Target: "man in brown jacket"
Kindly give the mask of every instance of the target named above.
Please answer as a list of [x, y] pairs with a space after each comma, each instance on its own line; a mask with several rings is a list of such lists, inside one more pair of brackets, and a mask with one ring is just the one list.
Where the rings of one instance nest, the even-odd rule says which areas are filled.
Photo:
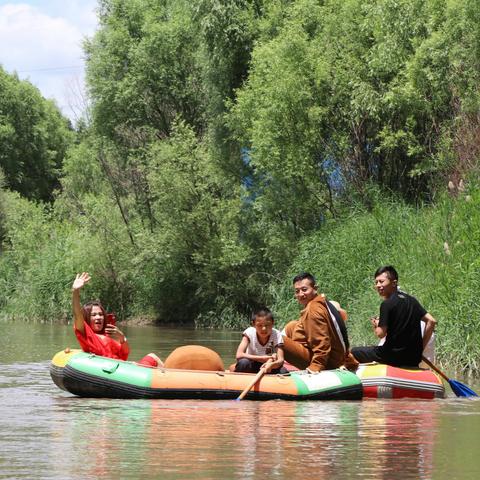
[[299, 320], [291, 322], [285, 328], [284, 346], [285, 360], [296, 367], [302, 369], [306, 369], [313, 373], [344, 366], [355, 369], [358, 364], [353, 358], [349, 352], [348, 338], [344, 327], [331, 315], [332, 305], [328, 305], [325, 296], [318, 294], [315, 278], [310, 273], [303, 273], [293, 278], [294, 294], [297, 300], [303, 307]]

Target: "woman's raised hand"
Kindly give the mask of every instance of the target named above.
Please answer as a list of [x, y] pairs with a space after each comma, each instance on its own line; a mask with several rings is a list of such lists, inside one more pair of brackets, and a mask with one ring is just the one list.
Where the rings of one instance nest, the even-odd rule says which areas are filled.
[[90, 281], [90, 277], [88, 273], [86, 272], [82, 272], [81, 274], [77, 274], [72, 286], [72, 290], [77, 290], [81, 289], [84, 285]]

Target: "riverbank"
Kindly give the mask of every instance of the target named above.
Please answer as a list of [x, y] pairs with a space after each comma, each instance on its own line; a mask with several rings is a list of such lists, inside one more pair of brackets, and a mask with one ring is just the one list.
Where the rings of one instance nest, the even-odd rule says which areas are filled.
[[467, 193], [454, 196], [444, 195], [436, 205], [418, 209], [386, 197], [378, 201], [371, 211], [358, 212], [347, 219], [333, 223], [304, 239], [283, 283], [270, 286], [274, 298], [273, 307], [281, 324], [298, 316], [298, 306], [292, 297], [291, 277], [302, 271], [310, 271], [316, 276], [320, 291], [341, 303], [348, 313], [347, 327], [352, 345], [375, 344], [378, 339], [373, 336], [369, 319], [378, 313], [381, 300], [373, 287], [373, 274], [380, 265], [393, 264], [399, 273], [399, 284], [403, 290], [415, 296], [420, 302], [438, 321], [436, 332], [436, 354], [441, 362], [460, 371], [470, 372], [476, 375], [480, 372], [480, 307], [478, 303], [480, 260], [478, 254], [478, 237], [480, 230], [480, 188], [471, 185]]

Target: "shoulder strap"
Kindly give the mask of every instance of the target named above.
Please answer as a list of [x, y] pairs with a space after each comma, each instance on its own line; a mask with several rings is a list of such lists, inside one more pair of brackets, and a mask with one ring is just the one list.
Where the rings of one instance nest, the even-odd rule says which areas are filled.
[[347, 329], [344, 321], [339, 312], [331, 302], [327, 300], [327, 305], [330, 315], [339, 335], [340, 339], [343, 340], [344, 347], [346, 352], [350, 351], [349, 350], [349, 343]]

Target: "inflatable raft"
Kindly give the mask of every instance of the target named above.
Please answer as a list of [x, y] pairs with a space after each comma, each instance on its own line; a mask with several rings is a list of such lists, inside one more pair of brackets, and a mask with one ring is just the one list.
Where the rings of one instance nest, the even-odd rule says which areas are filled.
[[[118, 360], [102, 357], [76, 350], [58, 352], [52, 360], [50, 368], [51, 377], [58, 387], [80, 397], [94, 397], [128, 399], [140, 398], [163, 399], [236, 399], [251, 382], [256, 374], [237, 373], [226, 371], [185, 370], [162, 368], [152, 368]], [[261, 400], [281, 399], [288, 400], [356, 400], [362, 398], [362, 385], [360, 380], [355, 374], [345, 370], [330, 370], [315, 374], [310, 374], [305, 371], [297, 371], [284, 375], [265, 375], [247, 395], [246, 399]]]
[[355, 373], [361, 380], [363, 387], [363, 396], [371, 398], [415, 398], [424, 399], [445, 398], [445, 388], [441, 379], [434, 371], [417, 368], [413, 369], [399, 368], [388, 365], [372, 363], [373, 364], [361, 364]]

